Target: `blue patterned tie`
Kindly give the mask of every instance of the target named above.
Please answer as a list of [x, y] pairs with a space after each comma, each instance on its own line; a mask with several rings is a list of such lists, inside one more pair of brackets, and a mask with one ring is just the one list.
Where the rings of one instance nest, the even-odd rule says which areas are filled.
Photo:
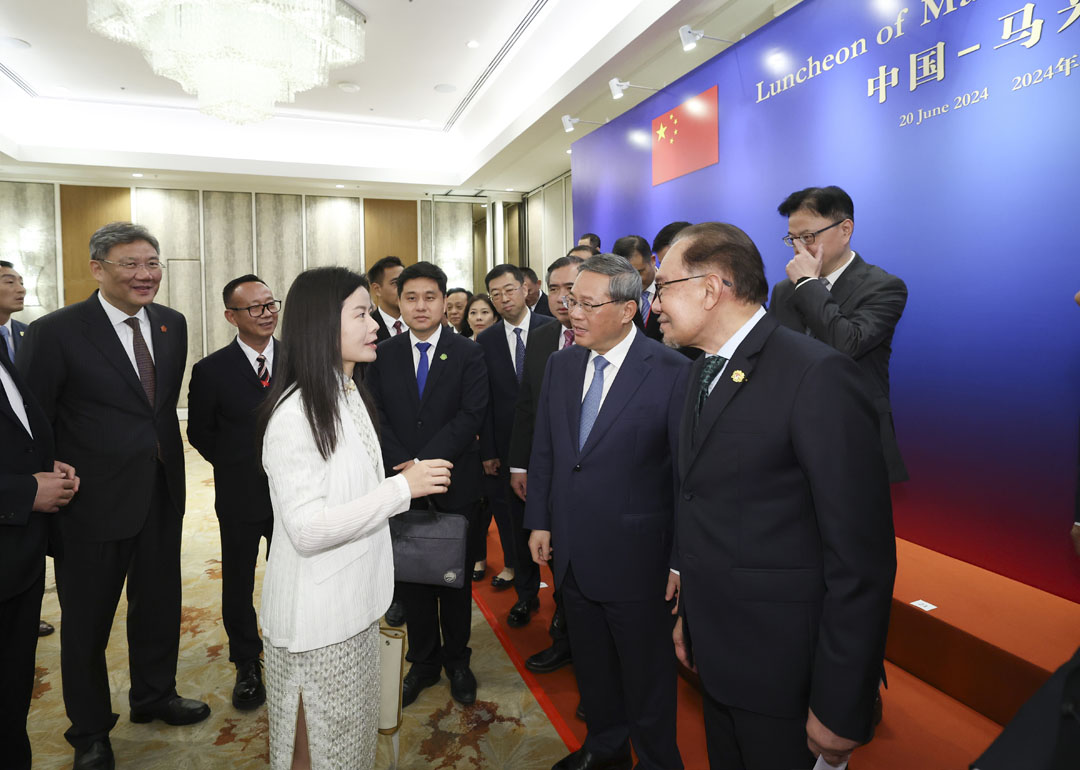
[[641, 299], [641, 318], [643, 323], [647, 323], [651, 309], [650, 293], [646, 290], [642, 292]]
[[710, 386], [713, 380], [728, 360], [722, 356], [716, 355], [707, 357], [704, 364], [699, 383], [698, 399], [695, 414], [695, 419], [700, 416], [704, 405], [710, 393]]
[[2, 338], [4, 343], [4, 351], [8, 356], [10, 361], [14, 362], [14, 350], [13, 341], [9, 331], [6, 326], [0, 326], [0, 338]]
[[522, 328], [515, 328], [514, 332], [517, 338], [515, 353], [515, 368], [517, 381], [520, 383], [523, 377], [526, 347], [524, 342], [521, 336], [522, 332]]
[[429, 369], [429, 362], [426, 354], [431, 345], [429, 342], [419, 342], [414, 346], [420, 351], [420, 356], [416, 374], [418, 390], [418, 394], [422, 398], [425, 387]]
[[604, 381], [603, 370], [610, 363], [599, 354], [593, 361], [595, 371], [593, 378], [582, 402], [579, 435], [579, 451], [583, 448], [594, 425], [601, 405]]

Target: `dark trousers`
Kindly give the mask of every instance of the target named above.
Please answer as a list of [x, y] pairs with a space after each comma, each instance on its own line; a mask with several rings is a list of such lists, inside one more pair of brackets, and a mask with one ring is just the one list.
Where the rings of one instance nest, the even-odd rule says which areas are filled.
[[[511, 489], [509, 483], [509, 468], [504, 463], [500, 468], [498, 477], [485, 476], [485, 479], [499, 482], [490, 486], [492, 491], [491, 502], [493, 513], [499, 528], [504, 554], [513, 553], [512, 565], [515, 571], [514, 585], [518, 600], [522, 601], [538, 597], [540, 574], [539, 568], [532, 559], [529, 551], [528, 542], [531, 530], [524, 528], [525, 504]], [[507, 556], [503, 563], [511, 566]], [[510, 540], [510, 551], [507, 551], [507, 540]]]
[[501, 469], [498, 476], [484, 475], [483, 482], [489, 510], [486, 516], [486, 521], [482, 521], [484, 549], [481, 556], [486, 559], [486, 536], [492, 517], [495, 520], [503, 553], [503, 565], [507, 568], [516, 569], [513, 528], [509, 510], [509, 496], [515, 496], [509, 486], [509, 474]]
[[133, 537], [118, 541], [86, 542], [63, 537], [55, 562], [58, 593], [61, 605], [61, 667], [65, 708], [72, 725], [64, 736], [77, 749], [85, 748], [95, 741], [106, 737], [119, 716], [112, 712], [106, 650], [120, 594], [127, 579], [127, 630], [130, 679], [129, 705], [134, 709], [143, 709], [163, 703], [176, 695], [175, 678], [179, 644], [181, 605], [180, 550], [183, 518], [169, 500], [163, 468], [159, 466], [150, 510], [141, 531]]
[[806, 716], [790, 719], [767, 716], [724, 705], [702, 691], [707, 748], [711, 770], [809, 770], [815, 766], [816, 759], [810, 752], [807, 743]]
[[26, 730], [26, 726], [35, 678], [35, 660], [41, 604], [44, 587], [44, 563], [41, 574], [27, 590], [0, 602], [0, 677], [0, 745], [3, 756], [2, 764], [14, 770], [31, 770], [31, 746]]
[[[468, 645], [471, 635], [471, 616], [472, 612], [471, 581], [472, 564], [476, 555], [467, 547], [464, 585], [458, 588], [397, 581], [395, 594], [404, 606], [408, 627], [408, 650], [406, 658], [419, 674], [431, 674], [445, 668], [448, 672], [469, 666], [471, 651]], [[464, 515], [469, 519], [470, 532], [477, 524], [479, 513], [477, 504], [464, 509], [444, 511]]]
[[222, 592], [222, 620], [229, 642], [229, 661], [239, 664], [260, 657], [263, 647], [253, 600], [256, 566], [261, 538], [265, 537], [268, 556], [273, 530], [273, 517], [269, 516], [259, 522], [248, 522], [218, 517], [221, 544]]
[[[487, 560], [487, 536], [490, 525], [493, 518], [491, 505], [486, 496], [486, 489], [485, 496], [479, 502], [477, 524], [476, 528], [470, 528], [469, 535], [469, 550], [472, 555], [473, 562]], [[472, 570], [472, 564], [468, 564], [469, 569]]]
[[677, 669], [671, 638], [673, 618], [660, 590], [654, 600], [598, 602], [585, 596], [576, 582], [571, 564], [561, 587], [576, 675], [588, 726], [584, 747], [601, 758], [616, 754], [629, 738], [637, 755], [639, 768], [653, 770], [674, 770], [684, 768], [676, 742]]

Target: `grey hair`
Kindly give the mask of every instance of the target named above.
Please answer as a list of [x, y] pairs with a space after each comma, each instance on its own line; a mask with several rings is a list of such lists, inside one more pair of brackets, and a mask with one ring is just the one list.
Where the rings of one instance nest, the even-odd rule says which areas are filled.
[[100, 228], [91, 236], [89, 244], [91, 260], [105, 260], [111, 248], [117, 245], [145, 241], [150, 244], [160, 255], [159, 241], [144, 227], [130, 222], [113, 222]]
[[637, 271], [626, 258], [610, 253], [602, 253], [591, 257], [581, 264], [579, 272], [589, 272], [610, 276], [609, 293], [613, 301], [631, 301], [639, 303], [643, 289], [641, 277]]

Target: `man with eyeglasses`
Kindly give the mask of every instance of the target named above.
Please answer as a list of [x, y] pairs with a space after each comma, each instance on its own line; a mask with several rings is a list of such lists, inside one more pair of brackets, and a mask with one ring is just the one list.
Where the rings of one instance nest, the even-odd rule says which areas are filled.
[[890, 401], [889, 366], [893, 336], [908, 299], [907, 287], [901, 279], [864, 260], [849, 246], [854, 227], [853, 201], [839, 186], [813, 187], [792, 193], [777, 207], [780, 214], [788, 218], [788, 233], [782, 240], [795, 251], [786, 268], [787, 278], [774, 286], [768, 310], [785, 326], [808, 334], [851, 356], [861, 368], [863, 384], [878, 414], [880, 438], [892, 482], [906, 481], [909, 477], [898, 446]]
[[183, 314], [154, 302], [164, 269], [156, 238], [143, 226], [117, 221], [98, 229], [90, 239], [90, 271], [100, 287], [86, 300], [51, 313], [31, 324], [16, 362], [51, 422], [56, 439], [56, 454], [78, 468], [83, 483], [59, 520], [60, 540], [54, 560], [62, 614], [61, 657], [64, 702], [71, 725], [65, 736], [75, 749], [74, 770], [115, 767], [109, 734], [119, 716], [112, 711], [106, 649], [117, 605], [126, 579], [131, 721], [146, 722], [158, 719], [174, 726], [203, 721], [211, 713], [207, 704], [178, 696], [175, 681], [181, 618], [180, 548], [185, 499], [184, 456], [176, 409], [187, 352], [187, 327]]
[[268, 556], [273, 532], [273, 513], [267, 481], [256, 454], [256, 414], [271, 385], [278, 342], [274, 338], [281, 305], [270, 289], [257, 275], [248, 274], [229, 281], [223, 289], [224, 318], [238, 330], [236, 340], [194, 364], [189, 386], [187, 435], [191, 444], [214, 468], [215, 502], [221, 540], [222, 617], [229, 644], [229, 659], [237, 668], [231, 703], [239, 710], [250, 710], [262, 705], [266, 697], [261, 668], [262, 641], [252, 598], [260, 541], [265, 537]]

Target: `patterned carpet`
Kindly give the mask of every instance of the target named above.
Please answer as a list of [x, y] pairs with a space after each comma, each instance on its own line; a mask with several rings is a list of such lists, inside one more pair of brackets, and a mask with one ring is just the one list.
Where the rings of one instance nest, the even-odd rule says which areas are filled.
[[[254, 769], [268, 764], [268, 730], [265, 707], [244, 714], [230, 705], [235, 670], [228, 660], [225, 635], [220, 616], [220, 553], [211, 467], [186, 444], [188, 498], [183, 541], [183, 605], [180, 655], [177, 678], [179, 694], [209, 702], [213, 713], [205, 722], [189, 727], [171, 727], [158, 722], [138, 726], [128, 721], [127, 686], [126, 602], [122, 597], [114, 623], [108, 657], [113, 706], [121, 718], [110, 736], [119, 768], [197, 770], [216, 768]], [[450, 699], [447, 679], [423, 692], [419, 699], [404, 711], [398, 767], [404, 769], [545, 770], [568, 753], [565, 745], [521, 678], [482, 615], [474, 606], [472, 630], [472, 667], [479, 683], [477, 703], [465, 708]], [[71, 767], [73, 752], [62, 736], [69, 725], [63, 706], [59, 658], [60, 614], [50, 559], [41, 617], [57, 626], [57, 633], [39, 640], [36, 685], [28, 725], [34, 753], [34, 769], [47, 770]], [[381, 736], [376, 767], [392, 767], [392, 742]], [[255, 597], [259, 595], [263, 563], [260, 558]]]

